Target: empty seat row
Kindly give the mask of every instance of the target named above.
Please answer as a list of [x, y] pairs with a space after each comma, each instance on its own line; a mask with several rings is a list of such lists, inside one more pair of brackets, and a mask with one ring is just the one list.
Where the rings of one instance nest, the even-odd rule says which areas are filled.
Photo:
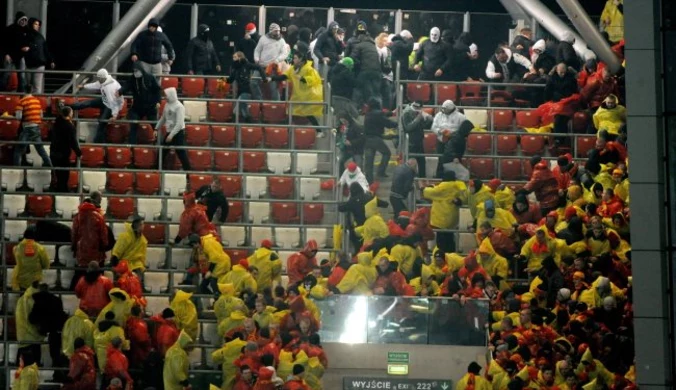
[[[419, 101], [425, 103], [433, 101], [439, 106], [446, 100], [452, 100], [464, 106], [485, 106], [487, 102], [488, 86], [478, 82], [471, 84], [459, 85], [448, 83], [434, 84], [414, 82], [406, 84], [406, 96], [409, 101]], [[516, 98], [511, 93], [500, 90], [492, 90], [490, 100], [491, 106], [502, 107], [530, 107], [530, 101]], [[513, 87], [514, 91], [525, 91], [528, 89], [525, 87]]]
[[204, 95], [206, 86], [206, 94], [215, 98], [223, 98], [227, 96], [231, 89], [231, 85], [221, 78], [209, 78], [207, 79], [199, 77], [181, 77], [163, 76], [161, 79], [161, 87], [164, 89], [172, 87], [180, 90], [181, 95], [189, 97], [198, 97]]

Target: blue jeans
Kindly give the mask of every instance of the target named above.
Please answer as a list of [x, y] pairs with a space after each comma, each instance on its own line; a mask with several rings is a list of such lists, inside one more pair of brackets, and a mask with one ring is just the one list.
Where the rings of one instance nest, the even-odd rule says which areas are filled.
[[[261, 86], [262, 79], [252, 77], [250, 81], [250, 85], [252, 93], [254, 100], [263, 100], [260, 84]], [[280, 96], [277, 81], [271, 81], [266, 84], [270, 90], [270, 100], [276, 101], [280, 101]]]
[[[41, 142], [42, 142], [39, 125], [34, 124], [25, 124], [19, 136], [18, 141], [27, 142], [31, 142], [43, 161], [43, 166], [47, 166], [51, 167], [52, 165], [50, 158]], [[13, 161], [15, 166], [20, 166], [22, 157], [28, 150], [29, 144], [16, 145], [14, 150]]]
[[252, 95], [249, 93], [242, 93], [238, 98], [239, 101], [240, 99], [239, 106], [239, 121], [242, 122], [247, 121], [251, 119], [251, 116], [248, 103], [244, 102], [241, 102], [241, 100], [252, 100]]
[[86, 100], [72, 104], [71, 107], [73, 110], [77, 110], [89, 108], [100, 108], [100, 115], [98, 121], [97, 131], [95, 136], [94, 143], [106, 143], [106, 128], [108, 123], [108, 119], [112, 118], [112, 111], [107, 107], [103, 103], [102, 98], [97, 98], [93, 99]]

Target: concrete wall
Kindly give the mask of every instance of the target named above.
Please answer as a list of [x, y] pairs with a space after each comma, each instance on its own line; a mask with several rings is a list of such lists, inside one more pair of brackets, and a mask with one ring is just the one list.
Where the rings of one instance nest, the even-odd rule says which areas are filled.
[[486, 367], [486, 349], [481, 347], [438, 346], [424, 345], [382, 344], [351, 344], [325, 343], [323, 347], [329, 359], [329, 367], [323, 378], [323, 384], [325, 389], [337, 390], [342, 389], [343, 377], [387, 377], [387, 352], [410, 352], [409, 374], [406, 378], [419, 379], [450, 379], [454, 383], [466, 373], [468, 365], [473, 361], [478, 362], [482, 367]]

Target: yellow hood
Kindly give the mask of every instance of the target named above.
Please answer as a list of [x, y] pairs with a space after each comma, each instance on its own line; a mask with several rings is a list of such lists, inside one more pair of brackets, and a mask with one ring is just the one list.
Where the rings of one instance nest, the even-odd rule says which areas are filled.
[[485, 238], [481, 243], [481, 244], [478, 249], [478, 253], [482, 253], [487, 254], [493, 257], [496, 253], [491, 243], [489, 238]]
[[89, 317], [85, 312], [78, 308], [78, 309], [75, 310], [74, 316], [77, 317], [85, 319], [89, 319]]
[[421, 279], [423, 284], [428, 284], [433, 276], [433, 272], [431, 268], [427, 265], [423, 264], [422, 266], [421, 275]]
[[119, 298], [113, 295], [117, 293], [121, 294], [125, 297], [125, 301], [129, 300], [131, 298], [130, 297], [127, 292], [119, 288], [112, 288], [109, 292], [109, 296], [112, 302], [120, 302]]
[[189, 293], [182, 290], [177, 290], [176, 294], [172, 302], [173, 303], [179, 303], [187, 301], [192, 297], [193, 293]]
[[581, 359], [581, 362], [585, 362], [590, 363], [590, 364], [594, 362], [594, 359], [591, 352], [589, 348], [587, 348], [587, 349], [584, 353]]
[[372, 258], [371, 252], [362, 252], [358, 254], [357, 255], [357, 263], [365, 266], [369, 266], [372, 265], [372, 261], [373, 257]]
[[243, 320], [247, 318], [246, 314], [240, 310], [235, 310], [231, 313], [230, 318], [230, 319], [234, 320], [239, 321]]
[[366, 203], [364, 207], [365, 213], [365, 215], [367, 219], [373, 216], [378, 215], [379, 215], [378, 208], [378, 201], [377, 197], [373, 197], [370, 201]]
[[227, 297], [231, 297], [235, 296], [235, 289], [233, 284], [231, 283], [218, 283], [218, 288], [220, 293], [225, 296]]
[[176, 343], [183, 349], [185, 349], [189, 344], [193, 342], [193, 340], [185, 331], [181, 331], [181, 332], [178, 339]]

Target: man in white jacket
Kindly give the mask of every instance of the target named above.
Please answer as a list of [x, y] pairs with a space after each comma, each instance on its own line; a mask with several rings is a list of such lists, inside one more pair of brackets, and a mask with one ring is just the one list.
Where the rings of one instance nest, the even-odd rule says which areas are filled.
[[[281, 65], [286, 59], [289, 53], [289, 48], [282, 36], [280, 27], [277, 23], [272, 23], [269, 28], [269, 33], [260, 38], [254, 52], [254, 62], [267, 70], [268, 76], [274, 75], [266, 67], [273, 65], [280, 67], [279, 72], [281, 75]], [[280, 100], [279, 91], [277, 87], [277, 82], [272, 81], [268, 83], [271, 99], [276, 101]], [[256, 79], [252, 79], [252, 84], [257, 84], [252, 89], [254, 99], [262, 99], [262, 96], [255, 96], [260, 94], [260, 80]]]
[[435, 115], [431, 129], [433, 133], [437, 136], [437, 153], [443, 153], [445, 144], [453, 133], [457, 132], [463, 122], [467, 120], [464, 114], [460, 113], [456, 106], [452, 100], [445, 100], [443, 103], [440, 111]]
[[339, 186], [345, 186], [350, 189], [351, 184], [355, 182], [359, 183], [363, 189], [365, 193], [370, 191], [368, 182], [364, 174], [354, 161], [347, 164], [347, 169], [344, 171], [339, 180]]
[[[167, 135], [162, 144], [176, 146], [181, 148], [174, 148], [175, 152], [179, 159], [184, 170], [187, 171], [191, 169], [186, 149], [182, 148], [186, 146], [185, 139], [185, 109], [183, 105], [178, 99], [176, 88], [171, 87], [164, 90], [167, 102], [164, 108], [163, 113], [155, 128], [159, 131], [164, 124], [166, 127]], [[160, 154], [160, 160], [162, 158]]]
[[[100, 91], [101, 98], [90, 99], [74, 103], [71, 107], [74, 111], [89, 108], [100, 108], [99, 121], [94, 141], [94, 143], [106, 143], [106, 127], [108, 123], [116, 120], [124, 105], [124, 98], [119, 92], [122, 86], [110, 75], [106, 69], [99, 69], [96, 75], [96, 81], [78, 86], [77, 89], [94, 90]], [[63, 106], [61, 100], [58, 106]]]

